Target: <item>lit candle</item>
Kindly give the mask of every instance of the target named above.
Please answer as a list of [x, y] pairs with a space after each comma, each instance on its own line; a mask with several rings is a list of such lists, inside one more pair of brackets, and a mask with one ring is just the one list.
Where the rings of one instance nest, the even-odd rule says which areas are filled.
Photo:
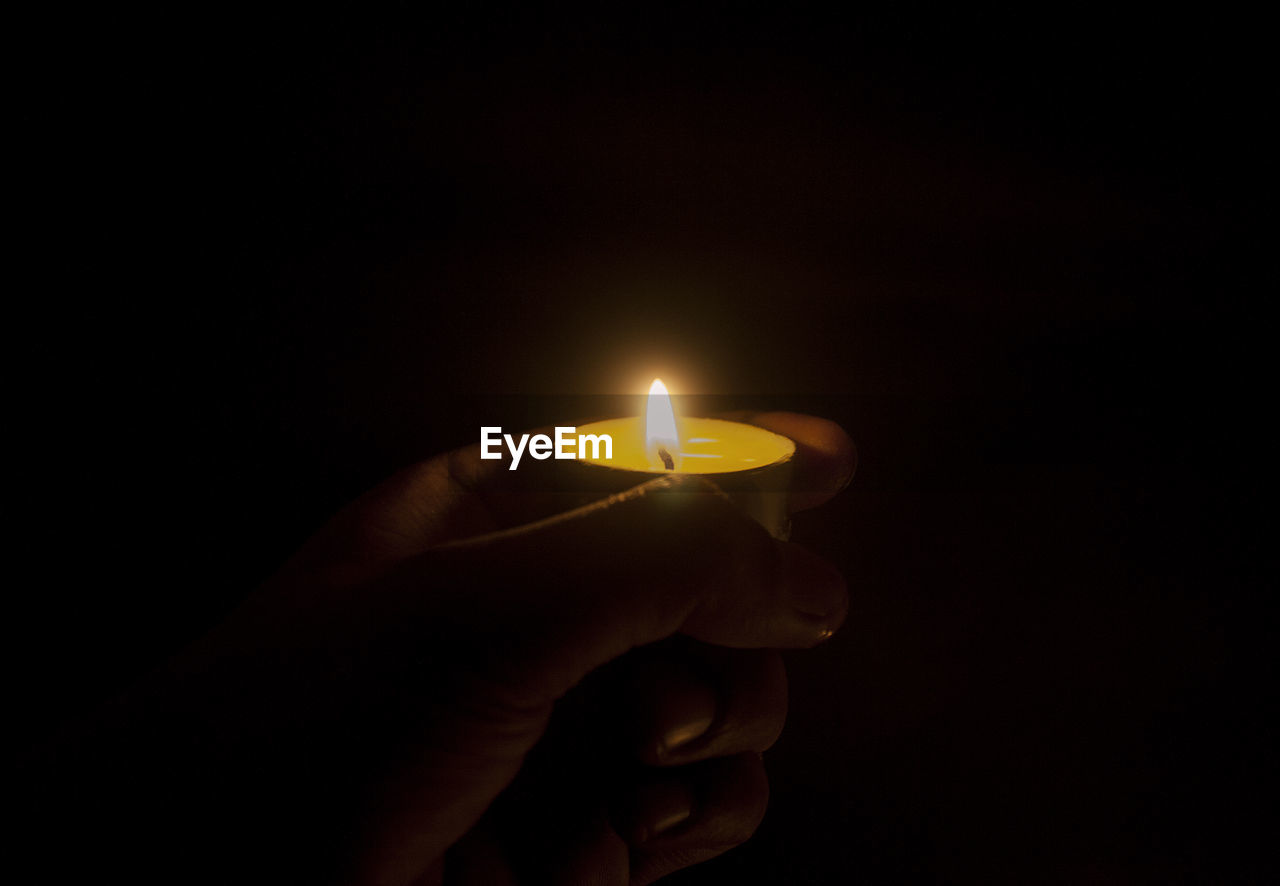
[[612, 458], [599, 451], [589, 454], [585, 446], [578, 456], [581, 462], [634, 474], [636, 484], [654, 475], [673, 473], [704, 475], [777, 538], [786, 538], [790, 531], [786, 503], [795, 445], [789, 438], [752, 425], [712, 418], [676, 417], [670, 396], [662, 380], [655, 379], [650, 389], [644, 417], [612, 419], [592, 423], [577, 428], [580, 435], [609, 435], [612, 440]]

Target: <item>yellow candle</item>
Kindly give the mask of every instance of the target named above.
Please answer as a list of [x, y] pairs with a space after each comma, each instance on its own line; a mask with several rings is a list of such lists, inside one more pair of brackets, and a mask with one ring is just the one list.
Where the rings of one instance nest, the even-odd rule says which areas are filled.
[[[675, 473], [705, 475], [777, 537], [785, 537], [790, 527], [786, 514], [787, 485], [796, 445], [789, 438], [749, 424], [710, 418], [676, 417], [666, 388], [660, 380], [655, 380], [650, 390], [644, 417], [609, 419], [578, 427], [578, 435], [608, 435], [612, 441], [612, 457], [606, 458], [602, 448], [591, 453], [584, 446], [577, 457], [582, 462], [640, 475]], [[636, 483], [649, 478], [636, 476]]]
[[790, 439], [761, 428], [736, 422], [707, 418], [688, 418], [680, 421], [681, 439], [672, 451], [674, 467], [668, 468], [649, 454], [640, 417], [632, 417], [600, 421], [578, 427], [577, 432], [583, 435], [610, 435], [613, 442], [613, 459], [604, 458], [602, 449], [595, 458], [579, 456], [579, 460], [612, 468], [657, 474], [667, 473], [720, 474], [754, 470], [788, 460], [794, 455], [795, 445]]

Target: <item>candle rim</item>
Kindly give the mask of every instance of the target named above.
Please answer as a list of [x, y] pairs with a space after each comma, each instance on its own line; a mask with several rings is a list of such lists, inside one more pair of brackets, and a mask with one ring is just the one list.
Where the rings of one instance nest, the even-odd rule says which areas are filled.
[[[796, 452], [795, 441], [783, 434], [749, 423], [713, 417], [695, 417], [677, 418], [679, 425], [690, 423], [711, 423], [750, 429], [754, 432], [780, 442], [781, 453], [777, 458], [757, 464], [740, 466], [727, 470], [705, 470], [712, 465], [698, 465], [702, 470], [682, 470], [670, 471], [649, 466], [611, 464], [609, 460], [578, 457], [574, 461], [615, 470], [659, 476], [670, 474], [714, 475], [724, 477], [749, 474], [783, 465], [793, 460]], [[577, 427], [578, 434], [600, 433], [610, 426], [634, 423], [640, 425], [643, 431], [643, 416], [624, 416], [597, 420]], [[700, 454], [681, 452], [682, 458], [699, 458]]]

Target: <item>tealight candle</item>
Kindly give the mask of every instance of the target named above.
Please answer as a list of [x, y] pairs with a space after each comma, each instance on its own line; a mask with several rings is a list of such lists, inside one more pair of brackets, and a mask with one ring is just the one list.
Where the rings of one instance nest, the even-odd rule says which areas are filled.
[[658, 475], [670, 473], [704, 475], [777, 538], [787, 538], [790, 527], [786, 503], [795, 445], [789, 438], [752, 425], [713, 418], [676, 417], [668, 391], [661, 380], [655, 379], [650, 389], [644, 416], [597, 421], [577, 428], [580, 435], [608, 435], [612, 440], [612, 458], [599, 449], [588, 457], [585, 446], [578, 461], [636, 475], [636, 484]]

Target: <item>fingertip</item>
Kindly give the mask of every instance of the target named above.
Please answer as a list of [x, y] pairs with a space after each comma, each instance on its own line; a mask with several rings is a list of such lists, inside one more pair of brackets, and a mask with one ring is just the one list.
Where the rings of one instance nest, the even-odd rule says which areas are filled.
[[788, 504], [792, 512], [813, 508], [829, 500], [849, 485], [856, 471], [858, 458], [856, 446], [846, 431], [838, 423], [819, 417], [784, 411], [737, 414], [737, 419], [786, 436], [796, 443], [796, 474], [792, 479], [792, 491]]
[[834, 497], [851, 483], [857, 466], [857, 449], [851, 438], [840, 425], [826, 419], [788, 414], [781, 414], [787, 417], [779, 420], [778, 424], [790, 427], [797, 436], [797, 474], [793, 479], [789, 507], [794, 512], [819, 506]]
[[695, 800], [691, 787], [677, 776], [655, 776], [634, 786], [631, 795], [614, 802], [613, 825], [625, 842], [633, 846], [643, 845], [656, 838], [670, 834], [690, 819], [694, 812]]
[[848, 615], [849, 597], [844, 577], [831, 563], [795, 544], [779, 543], [780, 573], [785, 595], [804, 629], [801, 636], [809, 641], [801, 645], [815, 645], [828, 639], [839, 629]]

